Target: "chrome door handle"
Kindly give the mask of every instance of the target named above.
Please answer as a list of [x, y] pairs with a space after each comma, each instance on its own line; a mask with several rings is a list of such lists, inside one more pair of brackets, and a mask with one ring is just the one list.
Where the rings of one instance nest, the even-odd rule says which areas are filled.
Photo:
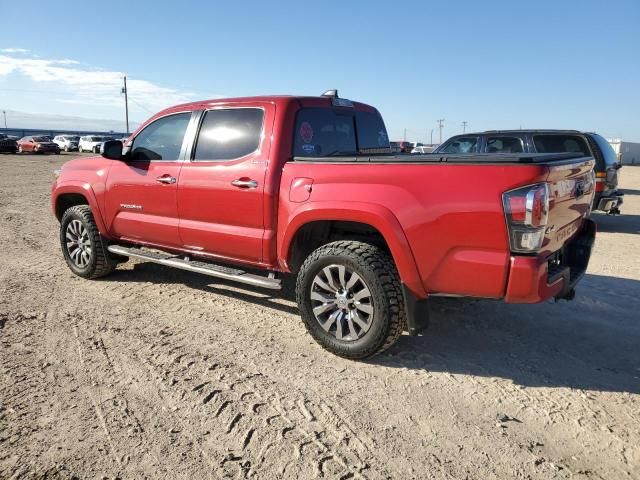
[[168, 184], [175, 184], [176, 182], [176, 178], [171, 176], [160, 176], [162, 177], [157, 177], [156, 180], [157, 181], [161, 183]]
[[255, 188], [258, 186], [258, 182], [255, 180], [244, 180], [236, 179], [231, 182], [232, 185], [241, 188]]

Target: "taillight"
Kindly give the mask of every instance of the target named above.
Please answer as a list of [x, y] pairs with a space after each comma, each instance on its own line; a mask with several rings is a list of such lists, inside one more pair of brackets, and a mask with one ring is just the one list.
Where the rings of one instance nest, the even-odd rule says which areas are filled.
[[595, 191], [598, 192], [603, 192], [605, 189], [605, 184], [607, 176], [607, 172], [596, 172], [595, 175], [595, 182], [596, 180]]
[[541, 248], [548, 219], [550, 193], [548, 183], [543, 183], [512, 190], [503, 194], [503, 203], [509, 234], [511, 252], [522, 253], [535, 253]]

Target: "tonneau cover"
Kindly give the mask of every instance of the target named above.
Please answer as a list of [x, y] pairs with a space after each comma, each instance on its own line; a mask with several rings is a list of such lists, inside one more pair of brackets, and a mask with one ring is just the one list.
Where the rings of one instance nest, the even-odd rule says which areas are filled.
[[549, 153], [535, 154], [531, 153], [513, 154], [482, 153], [447, 155], [448, 154], [429, 154], [375, 154], [347, 155], [319, 157], [294, 157], [293, 160], [297, 162], [342, 163], [408, 163], [412, 164], [419, 163], [454, 163], [477, 164], [538, 164], [562, 162], [582, 162], [594, 159], [581, 153]]

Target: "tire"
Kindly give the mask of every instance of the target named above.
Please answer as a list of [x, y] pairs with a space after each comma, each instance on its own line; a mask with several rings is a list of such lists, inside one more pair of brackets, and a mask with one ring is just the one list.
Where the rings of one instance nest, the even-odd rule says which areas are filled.
[[[72, 272], [81, 277], [89, 279], [95, 279], [109, 274], [115, 269], [117, 262], [106, 249], [107, 242], [100, 234], [89, 206], [85, 205], [77, 205], [70, 208], [64, 212], [60, 225], [60, 242], [65, 260]], [[73, 243], [74, 239], [81, 239], [82, 246], [78, 242], [70, 246], [68, 242]]]
[[[339, 356], [350, 359], [363, 359], [382, 352], [394, 344], [406, 327], [406, 316], [400, 280], [392, 258], [379, 247], [358, 241], [336, 241], [318, 248], [305, 260], [298, 274], [296, 284], [296, 297], [304, 324], [311, 336], [325, 349]], [[340, 287], [336, 290], [323, 287]], [[337, 316], [331, 324], [332, 315]], [[329, 275], [333, 276], [333, 281], [329, 281]], [[354, 281], [353, 273], [359, 278]], [[358, 297], [365, 302], [356, 301]]]

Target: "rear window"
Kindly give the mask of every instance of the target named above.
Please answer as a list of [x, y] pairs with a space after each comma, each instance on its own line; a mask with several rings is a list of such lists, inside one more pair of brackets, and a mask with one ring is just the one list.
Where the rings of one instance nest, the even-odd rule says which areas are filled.
[[347, 155], [359, 153], [388, 153], [390, 146], [384, 122], [378, 112], [371, 112], [325, 108], [306, 108], [299, 111], [297, 115], [294, 136], [294, 156], [301, 157], [316, 157], [336, 155]]
[[592, 155], [586, 141], [582, 136], [578, 135], [554, 134], [542, 134], [540, 135], [533, 135], [533, 140], [537, 153], [581, 153], [585, 155]]
[[442, 148], [438, 150], [438, 153], [460, 154], [477, 152], [478, 144], [478, 137], [472, 136], [466, 137], [457, 137], [453, 139], [448, 141]]
[[603, 155], [606, 165], [610, 166], [618, 163], [617, 156], [612, 146], [607, 142], [605, 138], [597, 134], [590, 134], [591, 137], [600, 149]]
[[522, 138], [505, 136], [487, 137], [487, 146], [486, 151], [489, 153], [520, 153], [524, 152]]

